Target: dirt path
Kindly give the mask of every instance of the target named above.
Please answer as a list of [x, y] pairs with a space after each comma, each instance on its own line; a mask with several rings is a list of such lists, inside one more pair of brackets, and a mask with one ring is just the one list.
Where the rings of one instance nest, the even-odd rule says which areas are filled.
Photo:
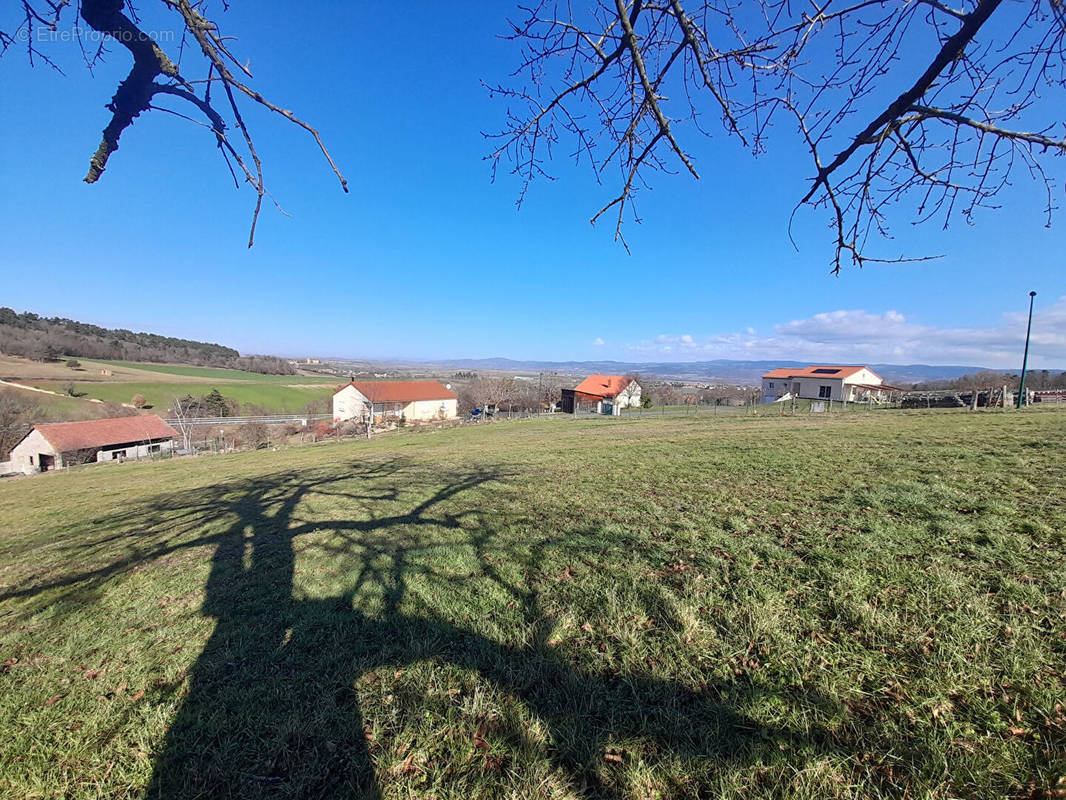
[[[2, 379], [0, 379], [0, 385], [7, 386], [28, 391], [41, 393], [66, 399], [70, 399], [97, 404], [102, 404], [105, 402], [96, 398], [88, 398], [76, 397], [63, 393], [31, 386], [28, 386]], [[135, 409], [136, 407], [131, 404], [125, 403], [118, 404], [127, 408]]]

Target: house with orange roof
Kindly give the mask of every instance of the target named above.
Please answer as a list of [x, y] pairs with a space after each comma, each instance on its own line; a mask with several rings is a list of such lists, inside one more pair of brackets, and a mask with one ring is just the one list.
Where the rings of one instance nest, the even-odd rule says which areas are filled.
[[813, 365], [801, 368], [794, 367], [773, 369], [762, 377], [762, 397], [764, 403], [795, 398], [849, 402], [854, 402], [871, 399], [880, 400], [883, 394], [893, 388], [885, 386], [882, 378], [868, 367], [855, 365]]
[[458, 417], [458, 396], [451, 389], [435, 381], [352, 381], [336, 391], [333, 396], [333, 415], [335, 423], [350, 420], [363, 421], [372, 413], [376, 421], [392, 420], [421, 421], [452, 419]]
[[27, 474], [42, 472], [87, 463], [147, 458], [171, 454], [177, 432], [155, 414], [137, 416], [35, 425], [11, 451], [10, 463], [13, 470]]
[[563, 389], [561, 407], [563, 412], [570, 413], [585, 411], [610, 415], [619, 415], [623, 408], [639, 406], [641, 402], [641, 386], [630, 376], [594, 374], [589, 376], [572, 389]]

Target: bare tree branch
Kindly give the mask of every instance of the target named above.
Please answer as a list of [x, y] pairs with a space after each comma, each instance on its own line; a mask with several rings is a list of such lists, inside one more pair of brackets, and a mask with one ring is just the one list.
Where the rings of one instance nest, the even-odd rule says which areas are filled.
[[577, 156], [589, 158], [597, 178], [617, 168], [619, 188], [593, 218], [617, 209], [615, 238], [625, 244], [621, 228], [638, 190], [674, 159], [698, 178], [693, 138], [714, 135], [704, 122], [709, 113], [720, 117], [723, 132], [758, 156], [781, 134], [776, 121], [786, 116], [811, 154], [814, 173], [797, 206], [826, 211], [834, 240], [833, 272], [845, 265], [887, 260], [867, 251], [870, 237], [889, 240], [892, 208], [913, 200], [917, 224], [940, 218], [945, 226], [958, 213], [969, 221], [977, 208], [994, 209], [993, 200], [1018, 168], [1045, 190], [1047, 214], [1053, 210], [1053, 182], [1046, 159], [1066, 152], [1066, 134], [1059, 109], [1066, 99], [1066, 4], [1059, 0], [961, 0], [957, 8], [944, 0], [859, 0], [834, 9], [826, 2], [806, 10], [784, 0], [604, 0], [581, 6], [538, 0], [507, 37], [523, 47], [522, 65], [508, 84], [490, 90], [508, 101], [505, 128], [489, 136], [497, 143], [490, 155], [494, 176], [501, 160], [508, 160], [521, 181], [520, 200], [536, 177], [547, 177], [553, 147], [573, 136]]
[[[102, 36], [101, 43], [91, 58], [77, 35], [83, 58], [90, 71], [103, 54], [105, 40], [119, 43], [132, 57], [134, 63], [107, 106], [112, 114], [84, 179], [89, 184], [100, 181], [125, 132], [142, 113], [157, 109], [188, 120], [192, 118], [173, 109], [153, 105], [153, 98], [160, 94], [191, 105], [204, 116], [234, 180], [234, 162], [257, 195], [250, 228], [249, 247], [253, 245], [257, 221], [267, 192], [261, 161], [237, 103], [237, 92], [309, 132], [346, 192], [349, 186], [322, 140], [319, 131], [287, 109], [277, 106], [243, 80], [253, 77], [250, 68], [237, 59], [215, 22], [206, 15], [207, 0], [160, 0], [161, 5], [182, 25], [182, 53], [186, 36], [195, 41], [208, 65], [207, 81], [187, 81], [178, 65], [151, 34], [144, 30], [132, 5], [124, 0], [80, 0], [80, 15], [85, 24]], [[27, 42], [31, 61], [39, 57], [58, 69], [54, 62], [33, 44], [43, 31], [56, 32], [62, 11], [70, 5], [70, 0], [20, 0], [20, 21], [15, 28], [6, 27], [0, 16], [0, 56], [19, 39]], [[229, 114], [242, 137], [244, 154], [228, 139], [226, 116], [212, 104], [211, 86], [221, 84]], [[202, 96], [196, 92], [202, 86]]]

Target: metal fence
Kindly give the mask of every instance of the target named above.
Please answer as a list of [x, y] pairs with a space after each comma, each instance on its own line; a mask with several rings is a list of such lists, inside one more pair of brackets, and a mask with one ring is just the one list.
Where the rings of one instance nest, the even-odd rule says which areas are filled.
[[307, 425], [313, 422], [326, 421], [333, 421], [332, 414], [324, 414], [312, 415], [304, 414], [302, 415], [276, 415], [225, 417], [206, 417], [181, 419], [173, 418], [168, 418], [164, 420], [171, 426], [212, 426], [241, 425], [258, 423], [263, 424], [289, 424], [293, 423]]

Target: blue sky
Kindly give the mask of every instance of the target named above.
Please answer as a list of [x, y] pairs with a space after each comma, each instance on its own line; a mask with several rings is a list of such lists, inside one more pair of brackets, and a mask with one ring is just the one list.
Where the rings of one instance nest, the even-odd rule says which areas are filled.
[[[520, 212], [514, 207], [519, 183], [503, 174], [492, 184], [482, 132], [501, 128], [505, 104], [490, 98], [479, 81], [504, 82], [518, 59], [513, 46], [497, 38], [512, 7], [503, 3], [315, 4], [324, 25], [277, 26], [290, 6], [267, 0], [222, 14], [225, 31], [241, 34], [234, 48], [251, 62], [259, 90], [318, 126], [352, 189], [345, 196], [306, 133], [255, 109], [246, 109], [273, 195], [292, 217], [265, 208], [254, 249], [245, 248], [253, 197], [235, 189], [207, 131], [173, 116], [149, 112], [126, 132], [103, 180], [91, 187], [81, 181], [107, 115], [103, 107], [130, 65], [118, 51], [91, 77], [70, 43], [48, 44], [66, 76], [9, 52], [0, 65], [0, 103], [8, 123], [0, 129], [0, 213], [4, 235], [0, 305], [117, 326], [217, 341], [251, 352], [377, 358], [508, 357], [538, 359], [688, 360], [734, 358], [969, 364], [1017, 368], [1029, 289], [1038, 291], [1033, 365], [1066, 368], [1066, 278], [1062, 216], [1045, 229], [1039, 193], [1024, 184], [1004, 195], [1004, 210], [979, 214], [974, 225], [912, 227], [905, 208], [895, 213], [889, 254], [945, 254], [940, 261], [870, 266], [830, 276], [831, 243], [824, 214], [803, 210], [792, 227], [799, 251], [788, 241], [788, 218], [806, 183], [808, 157], [783, 135], [779, 147], [756, 160], [722, 134], [711, 140], [688, 138], [703, 179], [665, 174], [637, 199], [642, 224], [627, 227], [631, 255], [612, 240], [612, 222], [587, 222], [615, 189], [561, 158], [554, 166], [557, 181], [534, 184]], [[145, 3], [144, 28], [163, 27], [170, 16]]]

